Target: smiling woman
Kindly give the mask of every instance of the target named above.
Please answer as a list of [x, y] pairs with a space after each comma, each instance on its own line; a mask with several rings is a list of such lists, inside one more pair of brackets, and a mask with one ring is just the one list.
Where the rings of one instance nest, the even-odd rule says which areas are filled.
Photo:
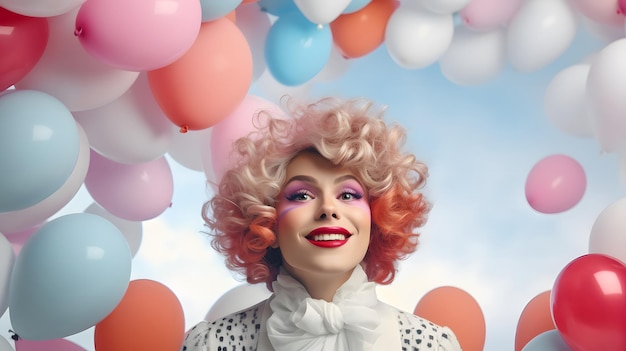
[[213, 238], [213, 247], [224, 255], [228, 267], [245, 275], [249, 283], [264, 282], [273, 294], [269, 299], [249, 308], [212, 322], [203, 321], [189, 331], [182, 349], [187, 351], [232, 350], [432, 350], [453, 351], [461, 350], [453, 331], [379, 301], [376, 295], [376, 283], [388, 284], [393, 281], [398, 261], [414, 251], [418, 243], [418, 228], [423, 225], [430, 206], [420, 192], [427, 176], [427, 167], [412, 154], [402, 151], [406, 133], [400, 126], [388, 126], [383, 119], [383, 113], [366, 100], [344, 101], [329, 98], [291, 109], [293, 119], [276, 118], [260, 111], [265, 123], [257, 132], [234, 142], [237, 164], [223, 175], [217, 195], [204, 205], [203, 216]]

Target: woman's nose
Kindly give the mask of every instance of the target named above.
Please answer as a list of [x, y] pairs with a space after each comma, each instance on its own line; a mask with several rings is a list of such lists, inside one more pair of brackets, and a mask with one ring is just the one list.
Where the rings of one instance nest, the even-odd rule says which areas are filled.
[[339, 217], [337, 209], [333, 199], [324, 199], [320, 205], [316, 218], [321, 220], [324, 219], [329, 218], [333, 218], [338, 219]]

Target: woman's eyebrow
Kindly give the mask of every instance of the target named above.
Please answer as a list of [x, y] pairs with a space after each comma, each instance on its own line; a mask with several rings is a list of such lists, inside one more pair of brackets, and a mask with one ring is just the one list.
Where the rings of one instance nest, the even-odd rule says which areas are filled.
[[334, 181], [335, 184], [340, 183], [347, 180], [353, 180], [360, 184], [361, 185], [360, 181], [353, 175], [349, 174], [338, 177]]
[[318, 183], [316, 179], [313, 177], [305, 175], [297, 175], [292, 177], [284, 184], [288, 184], [292, 182], [297, 180], [309, 183], [316, 184]]

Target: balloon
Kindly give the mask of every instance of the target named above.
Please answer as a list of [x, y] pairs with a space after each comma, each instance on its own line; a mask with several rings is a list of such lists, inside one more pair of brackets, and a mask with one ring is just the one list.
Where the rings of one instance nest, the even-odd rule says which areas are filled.
[[261, 10], [275, 16], [279, 17], [285, 14], [290, 13], [294, 11], [299, 11], [294, 1], [290, 0], [259, 0], [257, 3]]
[[470, 4], [471, 0], [421, 0], [417, 3], [421, 6], [429, 11], [439, 14], [453, 14], [458, 12]]
[[593, 130], [592, 119], [590, 118], [586, 100], [586, 85], [590, 64], [580, 64], [570, 66], [557, 73], [552, 79], [546, 89], [544, 100], [544, 110], [547, 118], [560, 130], [570, 135], [581, 137], [589, 137], [593, 136]]
[[0, 37], [0, 52], [7, 53], [12, 53], [0, 56], [0, 92], [13, 85], [27, 74], [34, 66], [43, 54], [48, 40], [48, 21], [44, 18], [39, 18], [23, 16], [9, 11], [0, 7], [0, 24], [5, 30]]
[[347, 7], [344, 9], [343, 14], [347, 14], [355, 12], [360, 10], [371, 2], [371, 0], [351, 0]]
[[[81, 6], [76, 19], [75, 32], [80, 42], [87, 52], [102, 61], [114, 67], [134, 71], [145, 71], [160, 68], [173, 62], [179, 58], [192, 46], [199, 32], [202, 16], [202, 9], [198, 0], [177, 0], [172, 2], [159, 0], [134, 0], [129, 3], [124, 0], [89, 0]], [[223, 3], [227, 0], [221, 0], [215, 3]]]
[[94, 337], [96, 351], [132, 351], [141, 350], [164, 351], [179, 350], [183, 342], [185, 321], [181, 304], [175, 294], [167, 286], [155, 281], [146, 279], [132, 280], [122, 300], [112, 313], [96, 325]]
[[256, 304], [270, 297], [271, 293], [264, 284], [241, 284], [225, 292], [210, 308], [205, 317], [206, 321], [212, 322], [230, 314], [240, 311]]
[[38, 203], [24, 209], [0, 213], [0, 232], [7, 234], [11, 234], [31, 229], [41, 224], [60, 210], [72, 200], [82, 186], [87, 174], [90, 158], [89, 142], [83, 129], [77, 124], [79, 132], [80, 141], [78, 158], [72, 172], [62, 186], [52, 194]]
[[522, 4], [523, 0], [471, 0], [464, 8], [460, 10], [459, 14], [464, 25], [470, 28], [478, 30], [490, 30], [507, 26], [509, 22], [515, 15]]
[[2, 316], [7, 310], [9, 303], [9, 285], [11, 273], [15, 262], [15, 255], [11, 244], [4, 235], [0, 234], [0, 316]]
[[232, 145], [238, 138], [243, 137], [256, 130], [256, 126], [265, 124], [265, 112], [272, 116], [277, 117], [284, 118], [285, 114], [278, 106], [262, 98], [252, 95], [247, 95], [235, 111], [225, 119], [213, 127], [210, 140], [210, 148], [203, 148], [203, 154], [210, 151], [210, 156], [211, 164], [204, 162], [207, 156], [203, 156], [203, 166], [206, 171], [210, 169], [211, 173], [207, 172], [207, 177], [212, 173], [215, 177], [216, 181], [219, 182], [226, 171], [231, 168], [236, 164], [237, 160], [233, 158], [232, 151]]
[[203, 166], [202, 155], [209, 142], [207, 142], [211, 136], [212, 128], [198, 131], [189, 131], [186, 133], [174, 132], [172, 142], [168, 151], [169, 155], [179, 164], [191, 170], [202, 172], [203, 170]]
[[4, 337], [0, 336], [0, 351], [14, 351], [13, 347], [10, 344]]
[[64, 14], [76, 8], [86, 1], [84, 0], [57, 0], [53, 1], [41, 0], [0, 0], [0, 6], [8, 10], [22, 15], [36, 17], [51, 17]]
[[540, 334], [556, 328], [552, 319], [550, 307], [550, 297], [551, 291], [549, 290], [541, 293], [531, 299], [522, 312], [518, 321], [515, 337], [515, 351], [519, 351], [526, 348], [525, 347], [528, 343]]
[[173, 194], [173, 177], [167, 160], [163, 157], [148, 162], [136, 164], [122, 164], [108, 159], [91, 150], [91, 161], [85, 181], [85, 187], [94, 200], [108, 212], [117, 217], [132, 221], [143, 221], [157, 217], [170, 206]]
[[594, 21], [615, 26], [624, 26], [624, 17], [620, 10], [619, 1], [617, 0], [567, 0], [572, 4], [574, 8], [586, 17]]
[[573, 207], [580, 201], [584, 194], [586, 189], [586, 175], [581, 165], [574, 159], [565, 155], [556, 154], [543, 158], [533, 166], [526, 180], [525, 189], [526, 198], [530, 206], [538, 212], [551, 214], [565, 211]]
[[483, 351], [486, 333], [484, 316], [482, 311], [476, 300], [468, 293], [459, 288], [448, 286], [443, 286], [434, 289], [428, 292], [423, 296], [415, 307], [414, 314], [427, 319], [436, 324], [449, 327], [455, 334], [463, 350], [464, 351]]
[[15, 342], [16, 347], [16, 351], [85, 351], [85, 349], [74, 343], [68, 340], [62, 339], [57, 339], [38, 341], [26, 340], [21, 338]]
[[242, 0], [223, 0], [219, 1], [207, 0], [200, 0], [201, 10], [201, 16], [202, 22], [210, 21], [218, 19], [227, 15], [238, 8], [242, 2]]
[[252, 56], [246, 39], [237, 26], [227, 19], [219, 19], [214, 21], [203, 23], [195, 43], [180, 59], [165, 67], [148, 72], [149, 82], [156, 101], [169, 119], [184, 130], [196, 130], [208, 128], [224, 118], [233, 111], [245, 96], [250, 86], [252, 77]]
[[596, 219], [591, 229], [589, 240], [589, 253], [605, 254], [614, 257], [622, 262], [626, 262], [626, 197], [612, 203], [602, 211]]
[[401, 67], [409, 69], [424, 68], [437, 61], [448, 48], [452, 40], [454, 29], [452, 14], [443, 15], [424, 10], [415, 5], [403, 4], [394, 11], [387, 24], [384, 40], [391, 58]]
[[565, 343], [557, 330], [550, 330], [542, 333], [533, 338], [521, 351], [571, 351], [570, 347]]
[[622, 38], [624, 37], [624, 27], [607, 24], [594, 21], [586, 17], [581, 17], [582, 23], [585, 28], [593, 35], [597, 38], [601, 40], [606, 44]]
[[562, 55], [571, 44], [575, 36], [579, 24], [575, 12], [566, 0], [529, 0], [524, 2], [509, 24], [507, 34], [507, 49], [508, 57], [513, 67], [521, 72], [531, 72], [541, 69]]
[[16, 333], [21, 337], [31, 340], [45, 340], [65, 337], [82, 331], [94, 325], [108, 315], [120, 301], [128, 286], [131, 270], [131, 255], [126, 241], [115, 225], [99, 216], [83, 213], [78, 213], [59, 217], [43, 225], [28, 241], [17, 258], [10, 282], [9, 304], [11, 323]]
[[75, 21], [78, 10], [77, 8], [62, 15], [48, 18], [49, 32], [48, 42], [45, 51], [40, 59], [24, 78], [15, 84], [16, 89], [30, 89], [45, 92], [57, 98], [71, 111], [88, 110], [102, 106], [116, 99], [129, 89], [137, 78], [139, 72], [121, 70], [110, 66], [88, 54], [74, 35]]
[[337, 18], [346, 9], [350, 2], [350, 0], [294, 0], [294, 2], [302, 14], [311, 22], [317, 24], [328, 24]]
[[142, 73], [130, 89], [119, 98], [108, 104], [92, 110], [73, 112], [74, 117], [86, 131], [91, 147], [99, 153], [116, 162], [133, 164], [151, 161], [164, 155], [171, 144], [172, 134], [172, 124], [162, 111], [154, 99], [146, 74]]
[[240, 5], [236, 10], [236, 15], [238, 19], [237, 25], [247, 40], [250, 48], [253, 59], [253, 70], [252, 79], [257, 80], [263, 73], [266, 69], [266, 64], [264, 52], [265, 43], [267, 35], [271, 26], [271, 22], [269, 17], [266, 12], [261, 11], [261, 7], [254, 3]]
[[596, 137], [604, 151], [611, 152], [624, 148], [626, 136], [626, 119], [622, 117], [626, 112], [626, 100], [621, 98], [626, 94], [626, 68], [623, 63], [626, 52], [626, 39], [620, 39], [609, 44], [597, 53], [590, 66], [586, 85], [589, 107], [594, 117], [593, 123]]
[[303, 84], [296, 86], [287, 86], [277, 81], [273, 75], [267, 69], [259, 78], [255, 85], [259, 90], [262, 96], [273, 101], [280, 101], [283, 97], [288, 96], [295, 99], [308, 97], [311, 91], [314, 81], [313, 79]]
[[399, 0], [371, 0], [371, 2], [358, 11], [347, 14], [343, 14], [330, 23], [334, 43], [345, 57], [350, 58], [354, 58], [361, 57], [373, 51], [383, 43], [385, 36], [385, 32], [388, 20], [399, 4]]
[[84, 212], [100, 216], [114, 224], [124, 236], [130, 249], [131, 256], [134, 257], [139, 249], [142, 240], [143, 226], [141, 222], [126, 220], [115, 216], [109, 213], [96, 203], [93, 203], [85, 209]]
[[51, 195], [61, 187], [68, 178], [76, 164], [79, 152], [79, 133], [72, 115], [62, 103], [50, 95], [37, 91], [23, 90], [16, 90], [0, 96], [0, 144], [0, 167], [3, 171], [0, 183], [0, 213], [19, 210], [29, 207]]
[[454, 31], [454, 35], [448, 48], [439, 59], [439, 66], [442, 73], [447, 79], [456, 84], [467, 86], [483, 84], [493, 79], [502, 71], [506, 64], [505, 43], [505, 29], [495, 29], [487, 31], [477, 31], [461, 26], [457, 26]]
[[276, 80], [285, 85], [293, 86], [302, 84], [310, 80], [323, 69], [329, 59], [332, 48], [332, 35], [329, 26], [319, 26], [309, 21], [296, 11], [285, 15], [277, 19], [268, 32], [265, 44], [265, 59], [269, 70]]
[[555, 325], [565, 342], [575, 351], [600, 350], [622, 350], [626, 349], [626, 288], [626, 266], [618, 260], [602, 254], [588, 254], [579, 257], [567, 264], [557, 277], [552, 290], [551, 301], [552, 314]]

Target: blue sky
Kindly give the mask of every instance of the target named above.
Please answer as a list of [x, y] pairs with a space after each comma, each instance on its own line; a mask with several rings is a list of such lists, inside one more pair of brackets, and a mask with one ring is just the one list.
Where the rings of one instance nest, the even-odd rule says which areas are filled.
[[[570, 65], [578, 63], [605, 44], [581, 28], [571, 48], [556, 61], [538, 72], [520, 73], [507, 66], [496, 79], [479, 86], [458, 86], [443, 77], [437, 64], [418, 70], [408, 70], [397, 66], [389, 56], [384, 46], [363, 58], [350, 60], [343, 75], [333, 80], [313, 83], [306, 87], [288, 88], [272, 83], [283, 91], [317, 97], [332, 95], [369, 98], [379, 104], [388, 106], [387, 118], [405, 126], [408, 131], [407, 147], [429, 165], [431, 174], [425, 191], [434, 206], [428, 224], [424, 227], [420, 249], [410, 258], [401, 263], [396, 282], [379, 289], [380, 298], [410, 312], [426, 292], [441, 285], [454, 285], [467, 291], [479, 302], [485, 316], [487, 331], [485, 351], [513, 350], [516, 324], [523, 308], [534, 296], [550, 288], [561, 269], [571, 260], [586, 253], [589, 232], [598, 214], [610, 204], [626, 195], [626, 189], [619, 173], [619, 160], [617, 155], [602, 153], [597, 140], [567, 135], [553, 126], [543, 113], [543, 99], [546, 87], [557, 72]], [[133, 262], [133, 278], [155, 279], [169, 286], [181, 300], [189, 327], [201, 320], [220, 296], [240, 283], [223, 266], [221, 258], [214, 254], [201, 230], [200, 205], [210, 196], [203, 173], [185, 168], [170, 158], [175, 182], [173, 205], [157, 218], [144, 223], [142, 244]], [[526, 202], [524, 195], [525, 180], [532, 166], [543, 157], [559, 153], [566, 154], [576, 159], [584, 168], [588, 182], [584, 197], [575, 207], [562, 213], [549, 215], [536, 212]], [[82, 211], [93, 202], [83, 188], [62, 213]], [[275, 92], [267, 89], [267, 77], [261, 77], [251, 88], [251, 93], [275, 100]], [[90, 351], [92, 329], [70, 338]], [[7, 337], [8, 318], [6, 314], [0, 320], [0, 335]]]

